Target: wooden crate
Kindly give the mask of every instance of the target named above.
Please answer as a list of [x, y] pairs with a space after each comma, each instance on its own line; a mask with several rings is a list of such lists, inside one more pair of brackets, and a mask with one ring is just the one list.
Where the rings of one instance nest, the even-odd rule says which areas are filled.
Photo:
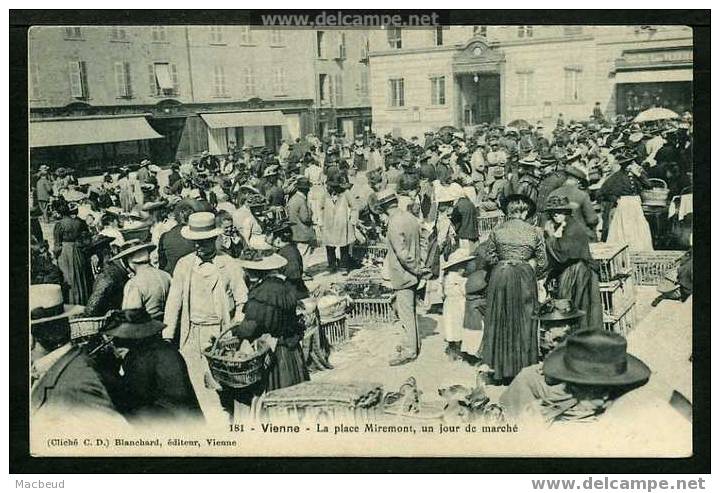
[[350, 333], [347, 321], [347, 317], [343, 317], [326, 323], [320, 323], [320, 331], [331, 348], [335, 348], [340, 346], [349, 340], [350, 336]]
[[667, 271], [677, 267], [685, 252], [672, 250], [674, 251], [662, 251], [630, 252], [630, 259], [634, 279], [637, 285], [646, 286], [656, 286], [663, 278]]
[[592, 258], [597, 261], [599, 268], [599, 279], [602, 284], [616, 280], [619, 276], [623, 276], [631, 272], [631, 267], [628, 246], [624, 245], [613, 244], [598, 242], [600, 243], [590, 243], [590, 249]]
[[629, 275], [626, 279], [614, 281], [607, 283], [601, 283], [600, 288], [601, 299], [603, 308], [603, 312], [612, 316], [622, 314], [628, 306], [635, 303], [636, 299], [636, 289], [633, 277]]
[[353, 299], [350, 305], [349, 323], [354, 326], [362, 326], [394, 322], [397, 318], [393, 304], [394, 298], [393, 294], [382, 298], [362, 299]]
[[604, 319], [603, 321], [604, 329], [610, 331], [620, 334], [626, 337], [630, 334], [635, 327], [636, 323], [635, 316], [635, 305], [634, 303], [629, 306], [619, 316], [604, 314]]
[[505, 217], [502, 211], [482, 211], [478, 213], [478, 228], [480, 235], [486, 236], [493, 229], [498, 225], [505, 221]]

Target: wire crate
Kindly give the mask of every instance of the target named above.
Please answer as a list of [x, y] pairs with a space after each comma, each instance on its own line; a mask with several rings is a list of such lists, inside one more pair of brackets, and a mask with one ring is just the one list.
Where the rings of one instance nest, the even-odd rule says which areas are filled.
[[388, 249], [386, 245], [380, 244], [371, 244], [367, 245], [357, 245], [353, 246], [353, 257], [360, 259], [370, 259], [374, 263], [382, 263], [387, 255]]
[[356, 326], [361, 326], [394, 322], [397, 318], [393, 304], [394, 299], [394, 295], [390, 295], [379, 298], [353, 299], [350, 305], [349, 324]]
[[347, 318], [348, 317], [344, 316], [334, 320], [320, 324], [320, 331], [331, 348], [335, 348], [340, 346], [349, 340], [350, 334]]
[[655, 286], [662, 280], [667, 271], [677, 267], [685, 252], [672, 250], [674, 251], [654, 251], [632, 252], [630, 254], [633, 276], [637, 285], [646, 286]]
[[623, 313], [627, 307], [636, 302], [636, 289], [634, 280], [632, 276], [629, 276], [623, 280], [618, 280], [607, 283], [603, 283], [600, 287], [601, 300], [603, 308], [603, 312], [612, 316]]
[[607, 283], [615, 280], [631, 272], [631, 267], [628, 246], [624, 245], [604, 243], [590, 243], [590, 249], [592, 258], [598, 263], [599, 271], [599, 281], [602, 283]]
[[478, 214], [478, 229], [480, 234], [487, 234], [491, 231], [498, 225], [505, 221], [505, 217], [502, 211], [480, 211]]
[[636, 323], [635, 316], [635, 303], [631, 303], [619, 316], [611, 315], [604, 313], [603, 317], [604, 317], [603, 321], [604, 329], [610, 331], [620, 334], [626, 337], [630, 334], [635, 327]]

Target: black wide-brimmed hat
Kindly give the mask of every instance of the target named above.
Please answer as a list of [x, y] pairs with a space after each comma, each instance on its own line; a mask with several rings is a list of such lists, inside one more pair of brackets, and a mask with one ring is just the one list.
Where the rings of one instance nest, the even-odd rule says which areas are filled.
[[144, 308], [136, 309], [116, 310], [108, 313], [106, 324], [102, 331], [105, 335], [125, 339], [142, 339], [159, 333], [165, 328], [165, 324], [157, 320], [152, 319]]
[[571, 202], [567, 196], [550, 196], [547, 200], [545, 206], [544, 211], [571, 212], [578, 207], [578, 204]]
[[512, 194], [507, 197], [505, 203], [502, 208], [503, 212], [507, 215], [507, 207], [510, 202], [519, 201], [525, 202], [528, 206], [528, 217], [533, 216], [537, 209], [536, 203], [530, 198], [523, 194]]
[[627, 353], [627, 340], [619, 334], [604, 330], [583, 330], [568, 337], [565, 345], [556, 349], [546, 357], [543, 366], [543, 373], [547, 376], [561, 381], [587, 385], [617, 386], [637, 384], [646, 381], [650, 376], [650, 370], [646, 364], [636, 357]]

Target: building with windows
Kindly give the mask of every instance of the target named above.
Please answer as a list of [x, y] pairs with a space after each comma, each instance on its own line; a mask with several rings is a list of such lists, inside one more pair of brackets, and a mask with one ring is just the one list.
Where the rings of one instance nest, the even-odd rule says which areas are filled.
[[29, 33], [29, 80], [31, 161], [73, 165], [91, 173], [109, 165], [135, 163], [146, 156], [161, 164], [196, 155], [204, 150], [223, 155], [231, 144], [278, 148], [282, 139], [292, 139], [311, 133], [327, 133], [335, 127], [350, 135], [370, 124], [368, 63], [366, 31], [328, 31], [321, 36], [314, 30], [272, 29], [255, 26], [130, 26], [126, 27], [74, 26], [68, 27], [33, 27]]
[[651, 106], [664, 106], [680, 112], [692, 108], [692, 30], [682, 26], [522, 26], [465, 26], [383, 29], [370, 32], [371, 100], [373, 128], [376, 133], [392, 133], [403, 136], [420, 135], [429, 128], [437, 129], [449, 125], [464, 129], [485, 122], [509, 123], [519, 119], [554, 126], [561, 113], [565, 121], [588, 119], [597, 101], [607, 117], [621, 114], [632, 115]]

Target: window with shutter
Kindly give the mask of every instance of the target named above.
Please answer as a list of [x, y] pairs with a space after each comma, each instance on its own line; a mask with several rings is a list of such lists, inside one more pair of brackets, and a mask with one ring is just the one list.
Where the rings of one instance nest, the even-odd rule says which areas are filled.
[[173, 94], [175, 84], [171, 75], [169, 63], [154, 63], [154, 73], [157, 90], [156, 95], [169, 95]]
[[521, 38], [529, 38], [533, 37], [533, 26], [529, 26], [528, 25], [524, 26], [518, 26], [518, 37]]
[[343, 77], [340, 73], [335, 76], [335, 105], [343, 105]]
[[402, 33], [400, 28], [387, 28], [387, 38], [388, 44], [390, 48], [398, 49], [402, 48]]
[[328, 95], [327, 86], [327, 81], [328, 77], [327, 74], [319, 74], [319, 82], [318, 86], [319, 90], [319, 99], [321, 103], [327, 102]]
[[215, 97], [223, 97], [227, 95], [225, 80], [225, 76], [224, 67], [220, 65], [216, 65], [214, 68], [214, 81]]
[[173, 94], [175, 95], [179, 95], [180, 91], [178, 73], [176, 64], [172, 64], [171, 67], [171, 73], [173, 85]]
[[404, 99], [404, 79], [389, 79], [389, 102], [391, 107], [404, 107], [405, 104]]
[[156, 96], [160, 94], [160, 91], [157, 82], [155, 72], [154, 64], [148, 64], [148, 76], [150, 92], [150, 96]]
[[86, 83], [86, 78], [84, 73], [85, 65], [83, 61], [69, 61], [70, 92], [72, 97], [77, 98], [87, 98]]
[[114, 62], [114, 70], [116, 90], [116, 94], [118, 98], [123, 98], [127, 97], [127, 92], [125, 71], [125, 67], [123, 62]]
[[566, 101], [575, 103], [581, 101], [580, 84], [580, 79], [581, 71], [575, 68], [565, 68], [565, 97]]
[[240, 29], [240, 43], [246, 45], [252, 44], [252, 34], [250, 28], [250, 26], [241, 26]]
[[324, 37], [325, 33], [322, 31], [317, 31], [316, 36], [316, 43], [317, 57], [320, 58], [324, 58], [325, 47], [324, 46]]
[[520, 72], [517, 74], [518, 80], [518, 101], [521, 103], [528, 104], [532, 102], [533, 95], [532, 76], [532, 72]]
[[153, 42], [165, 42], [167, 38], [166, 29], [166, 27], [162, 26], [153, 26], [152, 31]]
[[82, 39], [82, 32], [80, 27], [74, 26], [69, 26], [64, 28], [64, 35], [65, 39]]
[[434, 45], [437, 46], [442, 46], [443, 44], [443, 28], [442, 26], [438, 26], [434, 28]]
[[252, 67], [245, 67], [244, 72], [244, 91], [246, 96], [251, 96], [255, 95], [255, 89], [254, 72]]
[[41, 97], [40, 79], [39, 68], [39, 64], [35, 63], [31, 63], [29, 67], [29, 76], [30, 87], [29, 94], [32, 99], [40, 99]]
[[445, 85], [445, 76], [439, 76], [430, 78], [431, 84], [431, 105], [441, 106], [446, 104]]

